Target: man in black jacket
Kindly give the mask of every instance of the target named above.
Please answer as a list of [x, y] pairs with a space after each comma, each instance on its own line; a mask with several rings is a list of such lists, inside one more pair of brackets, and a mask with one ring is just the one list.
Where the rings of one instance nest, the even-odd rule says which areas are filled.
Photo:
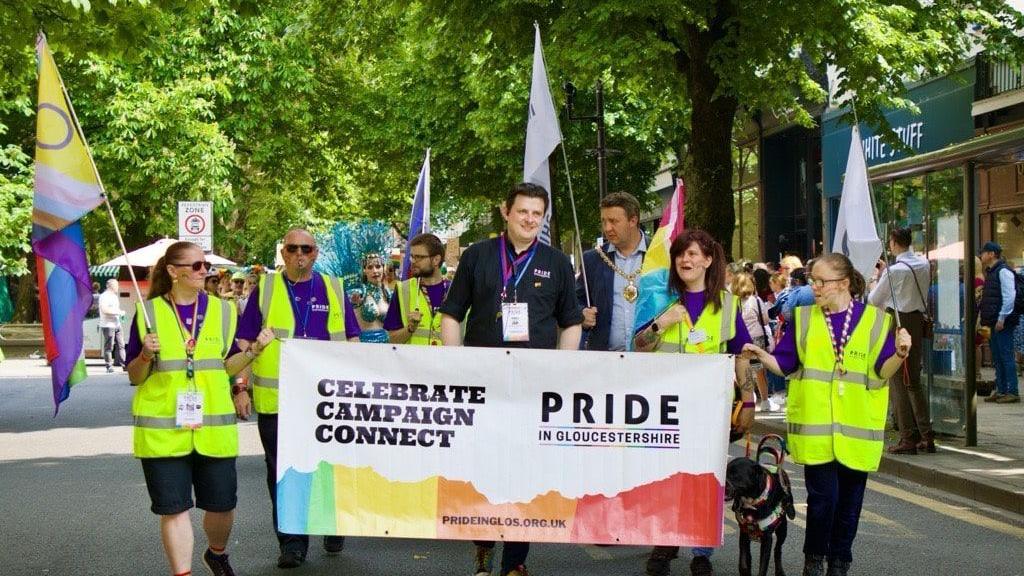
[[639, 227], [640, 206], [636, 198], [625, 192], [615, 192], [604, 197], [600, 204], [602, 232], [607, 241], [601, 247], [586, 251], [583, 256], [583, 263], [589, 287], [590, 303], [588, 308], [582, 274], [576, 281], [577, 298], [583, 309], [585, 333], [580, 348], [592, 350], [626, 350], [632, 338], [636, 302], [639, 295], [639, 275], [647, 248], [644, 236]]
[[986, 272], [986, 276], [979, 308], [980, 324], [991, 328], [990, 348], [992, 353], [992, 359], [996, 374], [996, 392], [986, 399], [987, 402], [1008, 403], [1015, 403], [1020, 401], [1013, 345], [1013, 333], [1019, 321], [1019, 315], [1014, 313], [1017, 280], [1015, 274], [1001, 258], [1002, 247], [994, 242], [986, 242], [978, 253]]

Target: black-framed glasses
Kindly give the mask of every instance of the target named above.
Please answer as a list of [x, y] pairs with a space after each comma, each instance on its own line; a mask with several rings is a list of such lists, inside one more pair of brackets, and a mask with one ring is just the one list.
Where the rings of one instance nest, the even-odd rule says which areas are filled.
[[175, 266], [184, 267], [190, 267], [193, 271], [208, 270], [210, 269], [210, 263], [206, 261], [197, 261], [190, 264], [174, 264]]
[[315, 246], [302, 244], [303, 245], [295, 244], [286, 244], [284, 248], [288, 253], [293, 254], [301, 250], [302, 254], [306, 254], [307, 255], [312, 253]]
[[833, 282], [839, 282], [845, 280], [845, 278], [824, 279], [816, 278], [808, 278], [808, 282], [811, 286], [819, 288], [823, 288], [827, 284]]

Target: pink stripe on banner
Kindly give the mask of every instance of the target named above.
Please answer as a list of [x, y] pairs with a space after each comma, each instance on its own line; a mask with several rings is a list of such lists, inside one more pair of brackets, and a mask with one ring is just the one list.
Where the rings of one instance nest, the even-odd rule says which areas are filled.
[[43, 204], [44, 210], [68, 220], [75, 220], [87, 213], [102, 203], [102, 196], [100, 188], [96, 185], [80, 181], [44, 164], [36, 163], [35, 168], [35, 181], [36, 205]]

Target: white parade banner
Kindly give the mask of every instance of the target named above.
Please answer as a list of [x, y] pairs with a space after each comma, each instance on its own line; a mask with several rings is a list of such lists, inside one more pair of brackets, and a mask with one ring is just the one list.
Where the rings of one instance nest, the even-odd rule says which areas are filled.
[[734, 364], [732, 356], [441, 347], [285, 340], [281, 352], [278, 470], [278, 511], [281, 532], [427, 538], [703, 546], [721, 546], [725, 471]]
[[211, 252], [213, 248], [213, 221], [212, 202], [206, 201], [178, 201], [178, 236], [180, 240], [191, 242], [198, 245], [206, 252]]

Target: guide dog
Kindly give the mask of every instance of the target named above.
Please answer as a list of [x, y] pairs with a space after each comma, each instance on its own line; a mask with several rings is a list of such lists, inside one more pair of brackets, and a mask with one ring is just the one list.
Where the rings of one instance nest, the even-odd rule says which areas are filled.
[[760, 541], [758, 576], [766, 576], [772, 549], [773, 534], [776, 538], [774, 552], [775, 576], [785, 576], [782, 563], [782, 547], [787, 535], [788, 519], [795, 518], [795, 509], [788, 476], [782, 466], [786, 452], [785, 441], [779, 436], [772, 434], [764, 437], [758, 444], [754, 459], [747, 457], [733, 459], [728, 465], [726, 480], [726, 500], [732, 500], [732, 508], [739, 526], [740, 541], [739, 572], [741, 576], [751, 576], [751, 540]]

